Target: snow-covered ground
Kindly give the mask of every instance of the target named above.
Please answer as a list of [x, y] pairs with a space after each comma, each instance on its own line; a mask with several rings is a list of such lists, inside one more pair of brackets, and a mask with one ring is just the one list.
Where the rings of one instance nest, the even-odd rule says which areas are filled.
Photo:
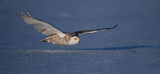
[[[20, 0], [12, 1], [4, 0], [0, 2], [0, 74], [159, 74], [160, 72], [160, 23], [160, 14], [159, 3], [160, 1], [156, 0], [132, 0], [128, 1], [124, 0], [114, 0], [110, 1], [102, 0], [89, 0], [85, 1], [81, 0], [51, 0], [53, 1], [47, 0], [43, 1], [43, 0], [34, 1], [30, 0]], [[37, 41], [42, 39], [46, 37], [32, 28], [28, 26], [16, 16], [19, 12], [27, 10], [34, 17], [50, 23], [65, 32], [72, 32], [82, 30], [94, 29], [115, 26], [113, 25], [118, 24], [118, 27], [112, 30], [104, 31], [92, 34], [84, 35], [80, 36], [80, 43], [74, 46], [70, 46], [54, 45], [50, 43], [38, 43]]]
[[159, 60], [160, 55], [159, 51], [160, 52], [159, 48], [153, 48], [148, 47], [144, 48], [137, 48], [133, 49], [115, 50], [109, 49], [103, 50], [99, 49], [93, 50], [92, 49], [88, 50], [83, 49], [81, 50], [26, 50], [28, 51], [21, 50], [1, 51], [0, 55], [1, 57], [0, 65], [1, 70], [1, 74], [38, 74], [87, 74], [135, 74], [159, 74], [160, 62], [160, 58]]

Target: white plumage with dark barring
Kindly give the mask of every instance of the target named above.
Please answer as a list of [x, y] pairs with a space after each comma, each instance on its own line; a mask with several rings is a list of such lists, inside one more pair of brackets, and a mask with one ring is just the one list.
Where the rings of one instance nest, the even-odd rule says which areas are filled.
[[48, 37], [42, 40], [39, 40], [39, 42], [50, 42], [54, 44], [63, 45], [74, 45], [79, 43], [80, 41], [80, 39], [78, 37], [79, 35], [92, 33], [105, 30], [109, 30], [114, 28], [118, 26], [119, 25], [116, 25], [110, 28], [106, 28], [91, 30], [78, 31], [71, 33], [66, 33], [61, 31], [52, 25], [47, 23], [34, 18], [27, 12], [26, 13], [26, 14], [22, 12], [18, 15], [26, 24], [27, 24], [31, 26], [43, 34], [48, 36]]

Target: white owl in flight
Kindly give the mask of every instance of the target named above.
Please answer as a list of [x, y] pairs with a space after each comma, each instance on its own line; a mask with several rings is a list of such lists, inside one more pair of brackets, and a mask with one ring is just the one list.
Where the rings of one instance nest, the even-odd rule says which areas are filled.
[[79, 43], [80, 41], [80, 39], [78, 37], [79, 35], [92, 33], [105, 30], [109, 30], [114, 28], [118, 26], [119, 25], [116, 25], [110, 28], [106, 28], [91, 30], [78, 31], [71, 33], [67, 33], [63, 32], [56, 28], [54, 26], [47, 23], [34, 18], [27, 12], [26, 13], [26, 14], [22, 12], [20, 12], [22, 13], [18, 15], [25, 23], [31, 26], [43, 34], [48, 36], [48, 37], [42, 40], [39, 40], [39, 42], [50, 42], [54, 44], [63, 45], [74, 45]]

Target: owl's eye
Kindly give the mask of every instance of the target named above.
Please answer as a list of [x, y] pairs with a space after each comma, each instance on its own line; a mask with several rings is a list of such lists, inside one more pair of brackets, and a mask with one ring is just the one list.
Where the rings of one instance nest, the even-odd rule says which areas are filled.
[[74, 40], [77, 40], [77, 38], [74, 38]]

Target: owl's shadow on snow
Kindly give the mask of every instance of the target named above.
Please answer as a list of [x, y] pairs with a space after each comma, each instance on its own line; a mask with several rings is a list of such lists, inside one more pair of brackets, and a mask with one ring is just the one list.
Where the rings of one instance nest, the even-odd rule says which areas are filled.
[[154, 45], [138, 45], [136, 46], [125, 46], [117, 47], [113, 47], [99, 48], [94, 48], [82, 49], [83, 50], [127, 50], [131, 49], [144, 48], [160, 48], [160, 45], [155, 46], [157, 45], [153, 46]]

